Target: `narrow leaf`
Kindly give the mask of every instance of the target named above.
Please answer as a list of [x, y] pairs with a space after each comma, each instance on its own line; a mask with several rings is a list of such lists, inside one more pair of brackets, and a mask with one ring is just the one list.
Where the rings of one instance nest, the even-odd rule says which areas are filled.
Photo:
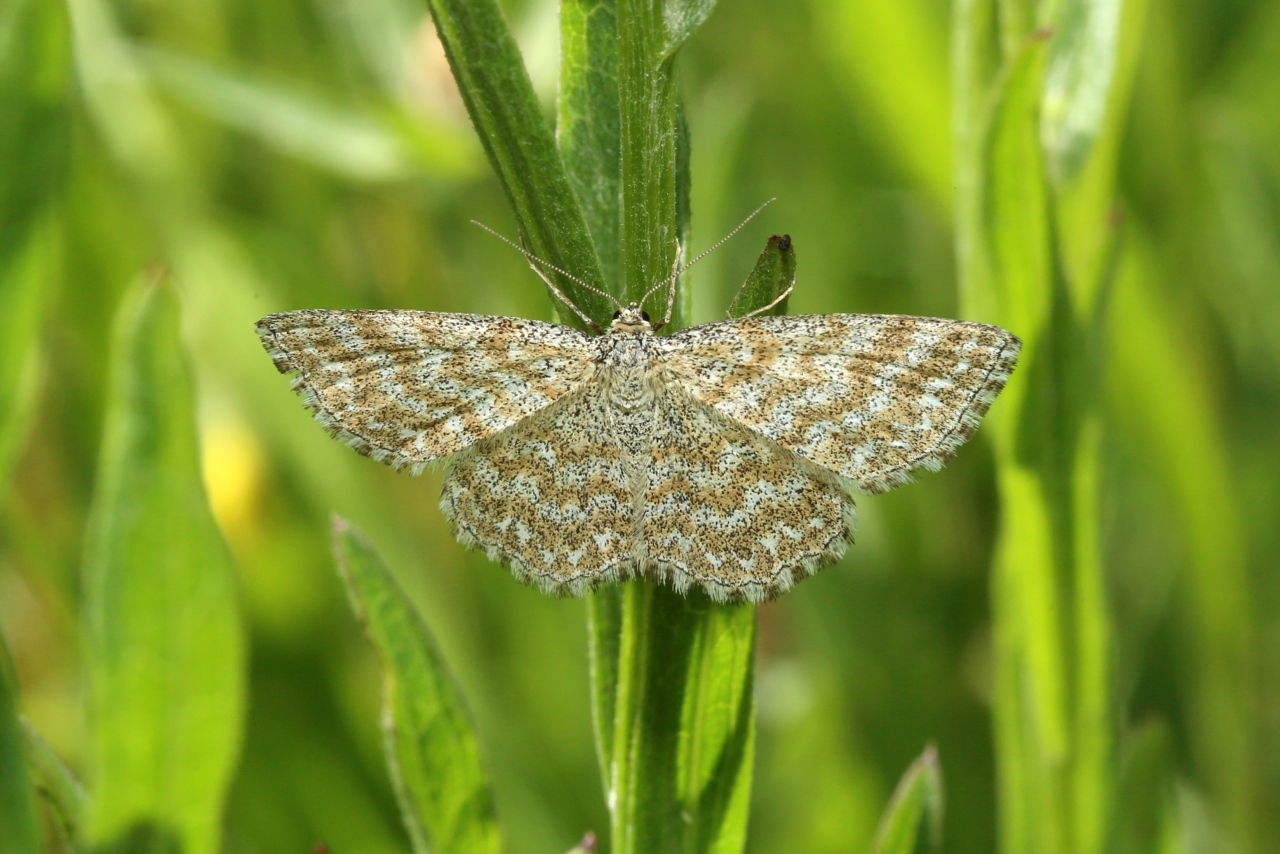
[[875, 854], [913, 854], [917, 849], [917, 842], [922, 826], [931, 849], [940, 851], [943, 810], [943, 788], [936, 750], [931, 744], [908, 769], [900, 781], [882, 817], [871, 851]]
[[501, 844], [488, 777], [482, 765], [479, 745], [463, 699], [435, 644], [433, 638], [368, 541], [344, 520], [334, 519], [332, 547], [353, 608], [384, 666], [384, 726], [389, 762], [401, 809], [416, 852], [450, 854], [469, 852], [499, 852]]
[[0, 854], [38, 854], [42, 850], [40, 827], [34, 786], [24, 760], [21, 731], [17, 713], [17, 684], [7, 646], [0, 634]]
[[768, 314], [785, 315], [789, 297], [784, 295], [794, 285], [796, 273], [796, 254], [790, 235], [772, 235], [768, 240], [753, 269], [728, 308], [729, 317], [739, 317], [752, 311], [747, 306], [762, 307], [773, 305]]
[[616, 0], [562, 0], [560, 21], [561, 57], [557, 135], [563, 161], [593, 239], [609, 291], [619, 293], [620, 118], [618, 90]]
[[89, 722], [88, 750], [93, 802], [88, 836], [93, 844], [129, 843], [199, 854], [218, 851], [223, 800], [241, 737], [243, 642], [236, 606], [232, 563], [212, 517], [202, 483], [191, 380], [179, 338], [179, 314], [175, 294], [164, 284], [138, 283], [129, 290], [118, 313], [113, 334], [112, 378], [86, 548], [85, 589]]
[[67, 95], [71, 78], [67, 16], [64, 4], [25, 0], [13, 0], [0, 8], [0, 116], [0, 239], [0, 489], [7, 482], [9, 470], [29, 427], [41, 367], [40, 334], [56, 276], [57, 245], [54, 207], [61, 194], [66, 172], [68, 141]]
[[685, 598], [686, 610], [697, 617], [688, 656], [690, 663], [680, 724], [681, 740], [677, 762], [680, 778], [679, 802], [682, 806], [682, 817], [693, 826], [686, 830], [684, 851], [739, 853], [745, 845], [755, 741], [754, 664], [755, 658], [756, 611], [753, 605], [719, 605]]
[[[590, 229], [609, 291], [620, 295], [620, 121], [618, 88], [616, 0], [564, 0], [561, 5], [561, 65], [558, 107], [558, 141], [564, 163]], [[622, 588], [612, 584], [587, 595], [587, 613], [593, 726], [603, 785], [608, 789], [611, 768], [621, 615]]]
[[22, 246], [52, 200], [57, 197], [65, 177], [70, 136], [68, 126], [68, 93], [72, 79], [66, 6], [34, 0], [10, 0], [0, 7], [0, 105], [0, 162], [6, 166], [0, 172], [0, 270], [8, 265], [8, 260]]
[[41, 340], [46, 309], [54, 292], [57, 275], [58, 245], [51, 219], [33, 229], [14, 255], [0, 259], [0, 487], [7, 483], [10, 470], [25, 438], [34, 412], [42, 361]]
[[27, 762], [39, 793], [51, 811], [63, 838], [64, 847], [76, 851], [81, 850], [85, 817], [88, 811], [88, 797], [81, 783], [53, 749], [30, 723], [22, 720]]
[[[461, 94], [490, 161], [503, 186], [529, 250], [542, 259], [600, 288], [605, 282], [590, 232], [557, 148], [553, 134], [544, 117], [516, 45], [496, 0], [428, 0], [428, 5]], [[604, 325], [614, 309], [607, 299], [554, 272], [548, 273], [562, 291], [597, 324]], [[585, 326], [557, 301], [557, 310], [566, 321]]]
[[1058, 11], [1058, 22], [1051, 40], [1048, 64], [1044, 79], [1041, 137], [1050, 173], [1059, 184], [1071, 181], [1085, 163], [1104, 122], [1116, 67], [1122, 6], [1121, 0], [1063, 0]]
[[1055, 269], [1055, 238], [1049, 213], [1049, 191], [1038, 132], [1045, 52], [1044, 39], [1032, 38], [1008, 64], [995, 96], [981, 163], [982, 242], [991, 266], [990, 278], [972, 284], [970, 295], [981, 303], [982, 316], [1016, 331], [1025, 340], [1021, 382], [1012, 383], [988, 421], [995, 446], [1003, 517], [994, 557], [993, 585], [996, 655], [995, 734], [999, 763], [1001, 846], [1010, 851], [1064, 852], [1070, 829], [1070, 721], [1060, 584], [1069, 566], [1063, 538], [1072, 526], [1068, 475], [1074, 444], [1065, 426], [1079, 416], [1062, 409], [1060, 370], [1069, 365], [1070, 311]]

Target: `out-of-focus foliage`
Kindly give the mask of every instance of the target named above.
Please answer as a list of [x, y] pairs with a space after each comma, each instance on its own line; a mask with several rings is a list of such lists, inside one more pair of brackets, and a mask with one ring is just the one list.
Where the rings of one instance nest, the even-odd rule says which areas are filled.
[[8, 651], [0, 637], [0, 850], [6, 854], [36, 854], [41, 846], [35, 786], [27, 766], [22, 745], [23, 739], [16, 709], [16, 685]]
[[908, 769], [899, 783], [885, 811], [870, 851], [874, 854], [911, 854], [919, 848], [938, 850], [942, 841], [943, 801], [941, 774], [936, 751], [931, 745]]
[[86, 765], [91, 798], [85, 836], [96, 846], [158, 851], [215, 852], [221, 849], [223, 801], [238, 757], [243, 714], [244, 646], [230, 557], [210, 512], [202, 480], [191, 375], [181, 347], [177, 299], [162, 281], [141, 281], [127, 291], [113, 324], [109, 387], [93, 501], [85, 539], [83, 593], [88, 745]]
[[341, 519], [335, 519], [333, 537], [335, 557], [356, 613], [381, 660], [384, 671], [384, 733], [397, 794], [415, 852], [497, 852], [501, 850], [490, 785], [481, 762], [478, 742], [462, 698], [432, 639], [368, 541]]
[[[943, 473], [860, 503], [860, 533], [847, 558], [758, 612], [755, 682], [758, 715], [748, 851], [865, 851], [904, 769], [933, 741], [945, 779], [944, 851], [1030, 850], [1051, 829], [1062, 851], [1274, 850], [1280, 846], [1279, 581], [1280, 443], [1280, 3], [1263, 1], [940, 0], [724, 0], [681, 49], [682, 97], [691, 145], [692, 251], [709, 245], [767, 197], [780, 201], [692, 273], [692, 323], [721, 318], [769, 233], [790, 233], [800, 258], [791, 312], [880, 311], [968, 317], [1007, 324], [1029, 342], [1024, 362], [987, 426]], [[513, 852], [563, 851], [609, 824], [593, 744], [584, 603], [546, 598], [453, 541], [436, 507], [440, 473], [407, 479], [341, 447], [308, 418], [253, 336], [253, 321], [268, 312], [307, 307], [399, 307], [551, 317], [552, 304], [519, 255], [467, 223], [478, 218], [513, 236], [518, 227], [467, 118], [425, 6], [408, 0], [221, 0], [169, 3], [15, 0], [0, 6], [0, 375], [0, 623], [15, 663], [18, 709], [76, 772], [95, 765], [80, 708], [93, 660], [82, 648], [84, 534], [111, 411], [111, 319], [143, 269], [162, 261], [182, 315], [179, 349], [192, 364], [204, 489], [235, 564], [248, 641], [244, 734], [222, 822], [225, 851], [409, 851], [383, 758], [379, 714], [382, 675], [332, 569], [327, 520], [336, 511], [368, 534], [433, 633], [475, 715], [506, 845]], [[555, 115], [557, 8], [541, 0], [503, 2], [548, 121]], [[561, 110], [561, 148], [588, 149], [596, 128]], [[684, 2], [667, 35], [672, 44], [698, 23], [704, 3]], [[629, 229], [584, 200], [582, 212], [596, 237]], [[569, 183], [625, 182], [575, 160]], [[619, 278], [628, 259], [601, 252], [603, 275]], [[583, 99], [611, 85], [584, 72]]]

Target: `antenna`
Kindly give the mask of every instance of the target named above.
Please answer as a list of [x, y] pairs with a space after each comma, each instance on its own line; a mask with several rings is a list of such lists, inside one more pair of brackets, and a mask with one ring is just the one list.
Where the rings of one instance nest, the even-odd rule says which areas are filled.
[[531, 267], [547, 285], [556, 296], [575, 312], [575, 314], [598, 333], [601, 331], [598, 325], [581, 311], [550, 279], [538, 265], [560, 274], [579, 285], [611, 301], [616, 308], [620, 310], [624, 307], [617, 298], [605, 291], [590, 284], [568, 272], [534, 255], [521, 245], [516, 243], [485, 224], [472, 219], [471, 223], [481, 228], [524, 255]]
[[[726, 235], [710, 247], [699, 254], [693, 260], [681, 267], [675, 268], [670, 277], [658, 283], [645, 294], [640, 301], [641, 306], [654, 293], [663, 287], [669, 285], [674, 289], [674, 285], [679, 276], [733, 237], [770, 204], [776, 200], [776, 196], [766, 201]], [[674, 295], [668, 301], [668, 314], [656, 329], [667, 323], [670, 318], [671, 307], [674, 302]], [[677, 251], [677, 264], [679, 255]]]

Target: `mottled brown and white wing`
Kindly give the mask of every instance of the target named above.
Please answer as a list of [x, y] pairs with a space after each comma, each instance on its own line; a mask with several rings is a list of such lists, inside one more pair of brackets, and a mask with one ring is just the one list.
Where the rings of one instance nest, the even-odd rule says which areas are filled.
[[656, 392], [652, 449], [643, 504], [642, 552], [647, 573], [663, 574], [680, 591], [697, 582], [717, 601], [744, 598], [755, 602], [771, 598], [844, 553], [854, 526], [855, 505], [837, 477], [671, 387]]
[[550, 592], [579, 594], [600, 583], [615, 580], [632, 569], [639, 484], [611, 429], [603, 389], [591, 384], [523, 421], [518, 427], [482, 440], [454, 457], [443, 483], [441, 509], [453, 523], [458, 540], [484, 549], [490, 558], [507, 563], [517, 576]]
[[1021, 346], [1018, 338], [999, 327], [961, 321], [905, 316], [840, 314], [749, 318], [689, 328], [662, 340], [666, 368], [674, 382], [704, 403], [799, 455], [846, 478], [864, 492], [883, 492], [909, 480], [913, 469], [938, 470], [971, 435], [1013, 369]]
[[292, 385], [326, 428], [358, 451], [395, 468], [420, 472], [429, 462], [450, 455], [529, 416], [579, 387], [592, 374], [594, 353], [584, 335], [568, 327], [531, 320], [462, 314], [412, 311], [356, 311], [306, 310], [267, 316], [257, 323], [257, 332], [281, 373], [297, 372]]

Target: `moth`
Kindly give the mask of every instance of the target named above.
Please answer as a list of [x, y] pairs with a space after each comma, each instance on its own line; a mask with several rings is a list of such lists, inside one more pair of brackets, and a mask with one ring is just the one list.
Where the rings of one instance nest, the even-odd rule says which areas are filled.
[[[716, 601], [766, 601], [845, 553], [856, 521], [853, 493], [881, 493], [908, 481], [916, 470], [938, 470], [971, 435], [1016, 366], [1021, 341], [1003, 328], [980, 323], [896, 315], [748, 316], [656, 335], [672, 316], [673, 283], [664, 320], [654, 324], [640, 303], [618, 306], [611, 323], [594, 337], [565, 325], [517, 318], [403, 310], [375, 311], [302, 310], [263, 317], [256, 329], [275, 364], [326, 429], [362, 454], [415, 475], [437, 461], [446, 466], [440, 506], [461, 542], [475, 546], [545, 592], [578, 595], [603, 583], [638, 576], [666, 581], [682, 592], [697, 584]], [[535, 265], [555, 295], [578, 310]]]

